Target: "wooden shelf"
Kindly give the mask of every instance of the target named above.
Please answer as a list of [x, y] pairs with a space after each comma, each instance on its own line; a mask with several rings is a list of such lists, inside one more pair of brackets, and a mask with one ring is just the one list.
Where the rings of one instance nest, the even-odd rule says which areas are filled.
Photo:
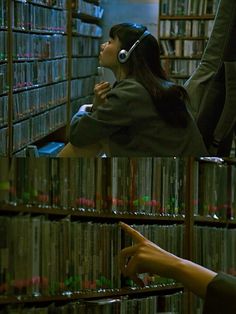
[[90, 300], [104, 298], [108, 298], [113, 297], [111, 298], [126, 296], [126, 295], [133, 296], [137, 296], [141, 294], [144, 297], [158, 293], [159, 294], [170, 294], [178, 292], [183, 290], [183, 286], [180, 284], [168, 284], [170, 285], [142, 288], [131, 288], [113, 289], [105, 291], [103, 288], [101, 291], [88, 292], [68, 293], [66, 295], [48, 296], [31, 297], [29, 296], [0, 296], [0, 305], [13, 304], [28, 304], [32, 303], [34, 304], [58, 302], [68, 302], [82, 300]]
[[169, 215], [151, 215], [136, 213], [117, 213], [96, 211], [92, 209], [90, 210], [86, 210], [81, 208], [75, 209], [64, 209], [49, 207], [21, 205], [2, 204], [0, 207], [0, 213], [9, 214], [23, 213], [38, 214], [47, 215], [55, 217], [59, 219], [63, 217], [70, 216], [74, 219], [96, 219], [96, 221], [108, 221], [112, 223], [117, 222], [121, 220], [127, 221], [135, 223], [148, 223], [163, 223], [168, 224], [179, 223], [183, 223], [185, 218], [181, 215], [177, 216]]
[[78, 18], [85, 21], [96, 24], [99, 24], [101, 22], [101, 18], [100, 18], [93, 16], [90, 15], [82, 12], [73, 11], [72, 13], [72, 17], [74, 18]]
[[190, 60], [201, 59], [201, 56], [190, 56], [192, 57], [188, 56], [183, 57], [185, 56], [178, 57], [176, 56], [161, 56], [161, 59], [173, 59], [182, 60], [180, 59], [186, 60]]
[[208, 40], [209, 38], [210, 37], [204, 36], [198, 36], [194, 37], [188, 36], [181, 36], [178, 35], [174, 36], [161, 36], [160, 35], [159, 40]]
[[[195, 70], [198, 65], [204, 51], [206, 44], [209, 39], [212, 21], [215, 19], [215, 13], [209, 14], [202, 8], [202, 15], [198, 14], [198, 11], [188, 14], [189, 9], [181, 10], [178, 13], [177, 7], [170, 6], [170, 3], [163, 3], [160, 0], [159, 30], [159, 34], [158, 38], [162, 47], [162, 52], [169, 53], [171, 55], [162, 55], [161, 59], [170, 61], [165, 66], [165, 70], [168, 76], [179, 84], [184, 84], [185, 80], [189, 78]], [[183, 53], [182, 49], [188, 49], [190, 54], [195, 51], [196, 55], [188, 56], [179, 56]], [[187, 63], [177, 63], [179, 60], [194, 60], [190, 67]], [[178, 69], [180, 76], [171, 74], [172, 66]], [[178, 57], [171, 54], [176, 49]], [[189, 73], [185, 76], [181, 75], [181, 73]], [[195, 41], [197, 41], [198, 46], [195, 46]], [[213, 12], [209, 8], [207, 12]], [[197, 36], [191, 36], [191, 34], [195, 34]], [[182, 41], [177, 44], [176, 41]], [[202, 36], [199, 34], [205, 34]], [[185, 42], [189, 40], [189, 43]], [[204, 26], [207, 25], [207, 28]]]
[[212, 14], [208, 15], [200, 15], [202, 16], [196, 15], [160, 15], [159, 18], [161, 20], [210, 20], [214, 19], [214, 15], [210, 15]]
[[228, 219], [219, 219], [212, 217], [195, 216], [194, 218], [194, 222], [198, 225], [203, 225], [218, 226], [227, 227], [231, 226], [232, 227], [236, 227], [236, 219], [232, 220]]
[[[7, 82], [9, 90], [4, 90], [0, 96], [8, 95], [8, 112], [6, 130], [7, 128], [7, 145], [3, 147], [4, 150], [0, 156], [7, 156], [11, 157], [17, 154], [23, 156], [26, 144], [23, 138], [19, 139], [18, 143], [23, 143], [14, 149], [13, 146], [15, 134], [13, 130], [15, 123], [20, 121], [13, 121], [14, 105], [14, 97], [18, 98], [17, 94], [35, 90], [35, 96], [38, 89], [42, 87], [50, 86], [63, 82], [67, 82], [67, 86], [62, 86], [66, 96], [66, 115], [62, 125], [54, 125], [50, 131], [49, 135], [46, 129], [42, 137], [39, 131], [36, 136], [29, 144], [35, 144], [44, 145], [47, 139], [60, 132], [61, 128], [65, 130], [64, 125], [66, 123], [66, 134], [63, 138], [68, 137], [68, 133], [71, 117], [71, 83], [72, 63], [71, 65], [73, 36], [72, 33], [72, 18], [73, 14], [71, 1], [65, 1], [65, 7], [59, 7], [59, 1], [57, 6], [50, 5], [43, 3], [45, 1], [30, 1], [16, 0], [18, 6], [14, 6], [14, 1], [5, 1], [7, 15], [4, 19], [5, 25], [0, 28], [1, 32], [6, 34], [6, 45], [5, 49], [7, 52], [7, 59], [2, 54], [0, 64], [6, 64], [7, 70], [4, 78]], [[20, 68], [22, 62], [22, 71], [27, 74], [27, 79], [36, 72], [32, 64], [37, 62], [63, 59], [63, 65], [67, 65], [66, 78], [60, 81], [46, 82], [47, 78], [43, 77], [42, 84], [31, 85], [27, 86], [20, 85], [15, 88], [14, 75], [14, 68]], [[62, 49], [63, 56], [61, 56], [57, 46], [57, 50], [59, 57], [52, 57], [53, 53], [48, 57], [27, 59], [29, 58], [16, 59], [16, 54], [28, 53], [29, 47], [25, 50], [19, 49], [15, 49], [14, 42], [16, 39], [20, 43], [27, 43], [33, 38], [37, 39], [38, 35], [45, 37], [50, 37], [50, 48], [54, 41], [50, 36], [54, 35], [59, 35]], [[26, 9], [30, 11], [31, 6], [37, 12], [42, 12], [43, 16], [47, 17], [48, 13], [43, 13], [53, 10], [57, 18], [63, 17], [65, 24], [54, 21], [42, 24], [36, 23], [33, 30], [30, 24], [34, 25], [29, 15], [17, 23], [14, 20], [14, 11], [16, 8], [22, 10]], [[79, 18], [92, 25], [101, 23], [102, 18], [93, 17], [88, 14], [78, 13]], [[25, 114], [24, 105], [26, 94], [22, 95], [22, 108], [18, 111], [22, 114], [23, 120], [28, 118]], [[94, 36], [88, 33], [86, 36], [78, 35], [86, 42], [87, 38], [99, 38], [102, 36]], [[96, 0], [87, 0], [88, 3], [99, 6], [100, 1]], [[56, 60], [52, 67], [58, 68], [61, 65]], [[43, 42], [39, 47], [43, 52], [45, 43]], [[97, 40], [95, 43], [99, 51], [99, 43]], [[21, 82], [17, 75], [16, 82]], [[36, 116], [44, 111], [35, 113]], [[18, 19], [22, 16], [19, 14]], [[22, 22], [22, 27], [19, 26]]]

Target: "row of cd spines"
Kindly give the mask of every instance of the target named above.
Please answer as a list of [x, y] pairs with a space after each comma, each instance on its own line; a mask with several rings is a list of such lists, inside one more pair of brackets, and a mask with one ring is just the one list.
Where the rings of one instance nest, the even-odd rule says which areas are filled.
[[160, 7], [160, 14], [163, 15], [189, 15], [198, 16], [206, 15], [215, 14], [216, 11], [219, 3], [219, 0], [184, 0], [180, 1], [176, 0], [161, 0]]
[[[50, 59], [63, 57], [67, 55], [66, 44], [67, 46], [67, 36], [59, 34], [32, 34], [16, 32], [13, 32], [12, 36], [13, 45], [13, 49], [12, 53], [13, 57], [13, 61], [22, 60], [26, 60], [28, 61], [38, 59], [45, 59], [50, 58]], [[91, 37], [81, 37], [73, 36], [72, 41], [72, 56], [97, 56], [99, 52], [99, 39]], [[0, 60], [5, 61], [8, 59], [7, 52], [7, 46], [8, 34], [4, 31], [0, 31], [0, 39], [2, 44], [0, 50]]]
[[[39, 295], [44, 296], [85, 291], [97, 291], [101, 289], [119, 289], [124, 286], [136, 286], [130, 279], [122, 281], [120, 270], [119, 256], [122, 248], [132, 245], [132, 240], [126, 235], [122, 237], [120, 227], [116, 224], [72, 221], [68, 217], [60, 220], [48, 220], [43, 214], [36, 217], [25, 215], [8, 217], [0, 215], [0, 230], [2, 242], [0, 250], [1, 254], [4, 258], [0, 266], [0, 288], [3, 295]], [[231, 247], [235, 247], [236, 239], [236, 229], [194, 226], [194, 261], [217, 272], [222, 271], [235, 275], [236, 253]], [[133, 225], [133, 227], [154, 243], [176, 255], [183, 256], [184, 238], [184, 225], [170, 224], [172, 225]], [[158, 274], [142, 274], [142, 279], [147, 286], [175, 284], [173, 280], [159, 277]]]
[[[46, 86], [44, 86], [34, 89], [33, 88], [22, 92], [13, 94], [13, 123], [23, 119], [31, 116], [37, 114], [60, 104], [65, 103], [67, 98], [68, 83], [65, 80], [64, 82], [60, 82]], [[78, 79], [73, 79], [71, 82], [72, 87], [71, 90], [71, 98], [74, 99], [88, 95], [92, 94], [93, 89], [96, 79], [96, 75], [92, 75], [94, 72], [94, 68], [92, 67], [85, 72], [90, 71], [91, 75], [86, 77]], [[2, 96], [0, 99], [0, 109], [1, 115], [0, 126], [4, 126], [7, 122], [8, 116], [8, 96]], [[80, 73], [82, 73], [85, 71], [81, 68]], [[79, 71], [75, 70], [77, 73], [73, 73], [77, 76], [78, 72]], [[88, 94], [85, 94], [85, 91], [88, 91]], [[76, 60], [75, 64], [79, 63]], [[95, 60], [94, 60], [96, 65], [96, 58]], [[47, 92], [45, 95], [45, 91]]]
[[[0, 250], [1, 254], [4, 258], [0, 266], [0, 283], [1, 295], [42, 296], [56, 295], [86, 291], [98, 291], [102, 289], [119, 289], [124, 286], [136, 286], [129, 278], [124, 283], [121, 275], [119, 258], [122, 247], [132, 245], [132, 241], [127, 235], [122, 241], [121, 230], [117, 224], [72, 221], [68, 218], [60, 220], [48, 220], [43, 214], [35, 217], [27, 215], [13, 216], [0, 216], [0, 230], [2, 242]], [[143, 225], [133, 226], [150, 239], [172, 253], [183, 256], [183, 249], [184, 229], [183, 225], [173, 225], [162, 226], [154, 225], [149, 226]], [[174, 284], [173, 280], [166, 278], [162, 278], [156, 274], [143, 274], [142, 278], [146, 285], [150, 286]]]
[[[64, 126], [67, 122], [66, 118], [68, 109], [66, 104], [67, 102], [67, 82], [63, 82], [56, 84], [31, 90], [21, 93], [13, 94], [14, 107], [13, 105], [13, 115], [15, 123], [13, 125], [13, 151], [16, 151], [50, 133], [50, 131], [55, 130], [60, 126]], [[85, 95], [87, 100], [88, 96], [93, 94], [93, 90], [97, 77], [95, 76], [85, 77], [87, 78], [76, 79], [71, 81], [71, 97], [72, 101], [71, 112], [71, 116], [76, 112], [83, 103]], [[2, 113], [1, 120], [2, 127], [0, 130], [0, 153], [2, 156], [6, 156], [8, 151], [7, 142], [8, 128], [7, 124], [8, 118], [8, 97], [3, 95], [0, 99], [1, 104], [0, 111]]]
[[213, 28], [214, 20], [161, 20], [160, 23], [160, 29], [159, 36], [162, 37], [172, 37], [170, 38], [177, 37], [189, 37], [201, 37], [210, 37]]
[[194, 256], [194, 261], [199, 264], [216, 271], [222, 271], [231, 275], [235, 276], [236, 272], [236, 252], [234, 248], [236, 247], [236, 228], [213, 227], [199, 226], [194, 226], [194, 244], [193, 248]]
[[204, 50], [206, 44], [206, 40], [162, 40], [161, 45], [163, 49], [164, 56], [183, 57], [200, 58]]
[[[48, 207], [69, 208], [97, 211], [129, 212], [134, 213], [184, 215], [186, 208], [186, 181], [187, 173], [186, 166], [187, 160], [180, 158], [110, 158], [100, 159], [92, 158], [67, 160], [54, 158], [50, 159], [13, 159], [10, 172], [6, 172], [2, 180], [10, 188], [2, 191], [2, 199], [7, 202], [12, 202], [18, 204], [35, 205]], [[236, 182], [236, 165], [194, 162], [194, 175], [193, 197], [191, 201], [195, 215], [214, 217], [220, 219], [236, 219], [236, 205], [235, 190]], [[3, 158], [1, 161], [4, 169], [7, 169], [7, 159]]]
[[190, 76], [200, 63], [200, 60], [172, 60], [162, 59], [162, 64], [163, 66], [166, 70], [169, 75], [173, 75], [179, 77], [185, 76], [186, 77]]
[[103, 15], [104, 9], [99, 6], [94, 4], [95, 3], [90, 3], [83, 0], [73, 0], [72, 3], [72, 8], [76, 11], [80, 13], [82, 13], [95, 17], [99, 19], [101, 19]]
[[[19, 159], [17, 158], [12, 160], [11, 168], [10, 172], [6, 172], [2, 179], [8, 189], [2, 190], [2, 200], [10, 203], [50, 207], [82, 209], [90, 211], [123, 212], [153, 214], [162, 214], [183, 215], [185, 211], [186, 195], [186, 161], [181, 159], [167, 158], [168, 159], [154, 158], [128, 159], [124, 158], [88, 159], [69, 159], [69, 160], [53, 158], [25, 159]], [[3, 169], [7, 169], [7, 158], [1, 159]]]
[[[85, 301], [68, 302], [64, 305], [53, 303], [47, 306], [29, 306], [26, 308], [20, 305], [10, 305], [5, 308], [3, 314], [12, 314], [12, 310], [16, 314], [89, 314], [127, 314], [135, 314], [140, 313], [144, 314], [157, 313], [184, 313], [184, 294], [181, 292], [176, 293], [156, 296], [141, 297], [137, 298], [129, 298], [129, 296], [119, 297], [111, 297], [106, 299], [84, 300]], [[0, 312], [2, 314], [1, 309]]]
[[[46, 31], [55, 33], [59, 32], [60, 33], [66, 32], [67, 18], [66, 5], [66, 1], [61, 1], [57, 3], [53, 2], [54, 6], [49, 5], [52, 3], [39, 2], [35, 1], [14, 1], [13, 5], [12, 20], [12, 27], [15, 29], [34, 31]], [[103, 14], [103, 9], [99, 6], [81, 0], [79, 4], [74, 1], [70, 5], [80, 12], [101, 19]], [[0, 0], [0, 28], [7, 28], [7, 2], [3, 0]], [[43, 4], [46, 6], [37, 6], [38, 2], [39, 4]]]
[[[43, 61], [26, 62], [16, 63], [13, 64], [13, 92], [20, 91], [25, 88], [32, 88], [48, 84], [52, 84], [58, 82], [68, 79], [67, 76], [68, 58], [60, 58], [58, 59]], [[97, 74], [98, 59], [94, 57], [88, 58], [72, 58], [71, 62], [72, 64], [71, 78], [73, 79], [78, 78], [95, 75]], [[2, 94], [8, 90], [7, 78], [8, 68], [7, 63], [3, 64], [0, 64], [0, 94]]]

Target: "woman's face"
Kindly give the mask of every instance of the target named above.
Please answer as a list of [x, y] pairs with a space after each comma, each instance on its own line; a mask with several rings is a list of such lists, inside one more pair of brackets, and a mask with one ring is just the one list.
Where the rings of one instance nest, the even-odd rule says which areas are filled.
[[115, 39], [110, 38], [109, 41], [106, 42], [101, 45], [100, 53], [99, 58], [100, 65], [104, 67], [108, 68], [116, 72], [117, 67], [119, 66], [119, 62], [117, 57], [120, 50], [120, 42], [118, 38], [116, 36]]

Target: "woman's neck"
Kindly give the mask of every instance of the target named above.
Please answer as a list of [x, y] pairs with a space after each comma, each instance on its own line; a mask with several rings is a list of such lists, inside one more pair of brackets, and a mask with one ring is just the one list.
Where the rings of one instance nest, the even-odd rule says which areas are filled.
[[113, 72], [115, 76], [117, 82], [118, 80], [118, 82], [126, 78], [127, 76], [126, 72], [124, 70], [121, 66], [118, 66], [116, 70], [114, 71]]

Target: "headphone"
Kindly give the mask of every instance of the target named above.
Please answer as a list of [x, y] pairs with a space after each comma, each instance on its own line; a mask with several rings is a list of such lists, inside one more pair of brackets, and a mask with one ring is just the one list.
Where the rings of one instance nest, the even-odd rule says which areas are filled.
[[124, 49], [120, 50], [118, 54], [118, 61], [123, 64], [127, 62], [132, 52], [144, 38], [150, 34], [150, 32], [146, 30], [141, 36], [131, 47], [128, 51]]

